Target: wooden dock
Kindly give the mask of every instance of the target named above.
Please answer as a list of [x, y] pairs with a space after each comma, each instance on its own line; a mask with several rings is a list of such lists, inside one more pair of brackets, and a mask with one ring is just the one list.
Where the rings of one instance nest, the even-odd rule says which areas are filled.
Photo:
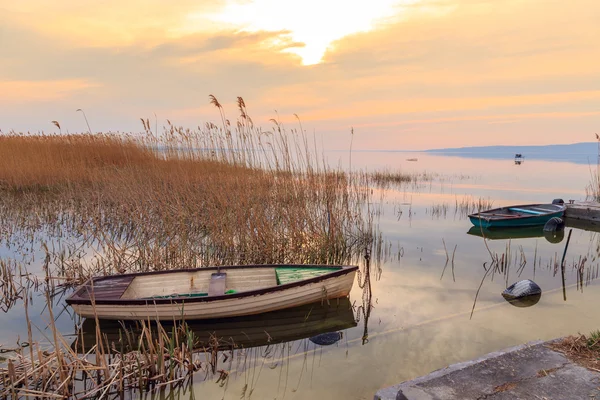
[[600, 203], [591, 201], [580, 201], [582, 202], [567, 203], [567, 208], [564, 214], [566, 218], [571, 219], [582, 220], [597, 224], [600, 224]]

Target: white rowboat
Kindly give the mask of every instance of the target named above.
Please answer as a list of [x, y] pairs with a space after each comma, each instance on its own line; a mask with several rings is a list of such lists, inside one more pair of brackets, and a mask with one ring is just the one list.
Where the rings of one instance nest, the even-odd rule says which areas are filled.
[[185, 270], [162, 271], [93, 278], [78, 288], [66, 301], [78, 315], [88, 318], [123, 320], [137, 320], [141, 319], [160, 320], [184, 319], [189, 320], [222, 318], [258, 314], [300, 306], [305, 304], [348, 296], [353, 284], [358, 266], [296, 265], [251, 265], [243, 266], [211, 267]]

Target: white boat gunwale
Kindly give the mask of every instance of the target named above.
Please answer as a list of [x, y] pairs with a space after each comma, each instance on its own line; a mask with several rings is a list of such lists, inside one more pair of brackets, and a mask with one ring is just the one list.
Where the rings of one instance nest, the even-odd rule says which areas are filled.
[[[358, 266], [306, 264], [257, 264], [253, 265], [237, 265], [213, 267], [205, 267], [171, 270], [132, 273], [91, 278], [79, 287], [65, 300], [68, 305], [93, 305], [145, 305], [176, 304], [204, 302], [215, 302], [221, 300], [249, 297], [271, 293], [311, 284], [331, 278], [343, 276], [358, 271]], [[114, 280], [132, 277], [132, 282], [135, 277], [142, 276], [203, 271], [224, 271], [234, 269], [252, 269], [254, 268], [297, 268], [332, 269], [331, 272], [315, 277], [273, 286], [228, 294], [209, 296], [194, 297], [144, 298], [124, 299], [118, 298], [108, 299], [85, 298], [79, 295], [84, 291], [93, 292], [93, 283], [110, 280]]]

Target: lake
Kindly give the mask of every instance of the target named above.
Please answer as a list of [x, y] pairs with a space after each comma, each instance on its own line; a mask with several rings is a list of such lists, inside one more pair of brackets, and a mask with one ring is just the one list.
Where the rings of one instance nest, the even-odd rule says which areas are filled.
[[[525, 160], [520, 166], [506, 159], [465, 158], [421, 153], [380, 152], [353, 152], [351, 170], [389, 170], [422, 176], [419, 182], [374, 189], [372, 208], [376, 216], [374, 222], [381, 233], [381, 250], [371, 254], [369, 275], [360, 274], [350, 296], [351, 314], [331, 312], [339, 321], [323, 327], [322, 331], [342, 332], [329, 345], [318, 344], [314, 337], [320, 328], [306, 327], [309, 322], [328, 320], [314, 314], [289, 324], [291, 331], [280, 335], [295, 340], [219, 352], [218, 368], [228, 375], [225, 381], [218, 380], [219, 374], [197, 373], [191, 388], [182, 389], [178, 396], [187, 397], [190, 390], [200, 398], [371, 399], [377, 390], [493, 351], [535, 340], [543, 340], [598, 329], [600, 291], [594, 279], [598, 272], [599, 235], [585, 225], [567, 226], [564, 237], [549, 241], [536, 229], [524, 238], [483, 238], [469, 232], [471, 225], [461, 205], [483, 200], [497, 207], [512, 204], [550, 202], [556, 198], [583, 200], [591, 175], [589, 165], [562, 161]], [[501, 293], [507, 286], [521, 279], [532, 279], [543, 289], [540, 302], [531, 307], [516, 307], [503, 299]], [[0, 343], [8, 344], [27, 337], [22, 307], [16, 306], [0, 316]], [[75, 323], [62, 299], [57, 297], [54, 310], [59, 330], [67, 337], [74, 337]], [[34, 298], [30, 315], [40, 330], [34, 335], [42, 340], [48, 321], [43, 298]], [[490, 252], [511, 260], [503, 271], [487, 275], [485, 269], [491, 262]], [[327, 153], [330, 163], [350, 169], [348, 153]], [[559, 264], [571, 228], [572, 232], [567, 252], [564, 286]], [[1, 256], [14, 255], [14, 249], [2, 248]], [[195, 329], [206, 332], [217, 327], [200, 325]], [[259, 320], [257, 327], [264, 325], [268, 334], [268, 322]], [[243, 336], [246, 326], [240, 325], [238, 336]], [[236, 330], [235, 323], [227, 328]]]

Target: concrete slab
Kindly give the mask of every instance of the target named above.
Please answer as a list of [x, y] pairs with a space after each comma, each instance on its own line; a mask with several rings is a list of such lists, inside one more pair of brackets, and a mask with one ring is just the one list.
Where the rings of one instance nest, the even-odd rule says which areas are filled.
[[593, 222], [600, 222], [600, 203], [596, 202], [586, 201], [581, 202], [568, 203], [564, 214], [565, 218], [572, 219], [588, 221]]
[[375, 396], [375, 400], [472, 400], [491, 399], [495, 400], [506, 399], [551, 399], [588, 400], [596, 398], [600, 400], [600, 373], [588, 370], [569, 361], [561, 354], [547, 347], [548, 342], [534, 342], [486, 355], [478, 359], [450, 366], [420, 378], [378, 391]]

